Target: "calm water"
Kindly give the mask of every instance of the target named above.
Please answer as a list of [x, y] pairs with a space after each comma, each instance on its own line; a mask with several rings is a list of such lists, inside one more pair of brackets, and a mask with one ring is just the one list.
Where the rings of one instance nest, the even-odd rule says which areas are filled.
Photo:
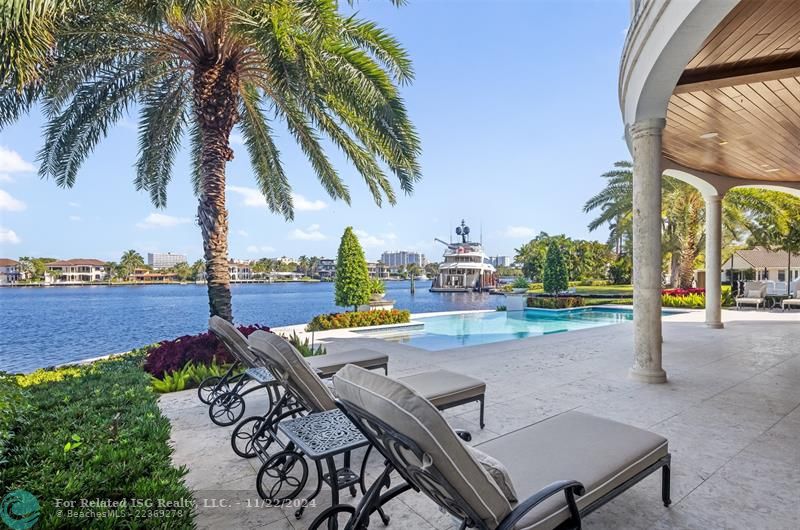
[[[207, 330], [208, 309], [206, 287], [202, 285], [159, 285], [155, 286], [103, 287], [0, 288], [0, 371], [19, 372], [124, 351], [161, 340]], [[234, 315], [237, 323], [258, 323], [274, 327], [307, 322], [316, 314], [341, 310], [333, 304], [333, 283], [283, 283], [279, 284], [239, 284], [232, 286]], [[467, 309], [488, 309], [502, 303], [501, 299], [487, 294], [428, 293], [429, 282], [417, 282], [416, 295], [410, 295], [408, 282], [387, 282], [386, 298], [396, 300], [396, 307], [410, 310], [415, 313]]]
[[419, 319], [424, 325], [424, 329], [393, 332], [369, 332], [363, 334], [375, 336], [432, 351], [503, 341], [610, 325], [632, 320], [634, 314], [628, 309], [596, 308], [585, 308], [568, 311], [555, 312], [531, 310], [524, 311], [450, 315]]

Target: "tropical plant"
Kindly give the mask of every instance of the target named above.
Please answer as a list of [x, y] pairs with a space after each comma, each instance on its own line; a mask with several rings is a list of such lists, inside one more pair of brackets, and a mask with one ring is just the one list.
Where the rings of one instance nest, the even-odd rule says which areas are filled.
[[130, 277], [137, 268], [143, 268], [145, 264], [143, 257], [135, 250], [131, 249], [124, 252], [121, 257], [119, 263], [124, 271], [125, 277]]
[[202, 260], [196, 260], [191, 266], [191, 270], [190, 279], [196, 281], [204, 279], [205, 269], [205, 262]]
[[560, 247], [555, 241], [551, 241], [548, 247], [547, 251], [543, 277], [543, 288], [546, 293], [556, 294], [565, 290], [569, 287], [569, 282], [565, 262]]
[[366, 304], [369, 300], [371, 292], [370, 287], [370, 280], [366, 260], [362, 248], [352, 227], [347, 227], [342, 236], [338, 251], [336, 268], [335, 289], [335, 302], [337, 306], [353, 307], [355, 312], [359, 305]]
[[618, 255], [631, 250], [630, 246], [632, 242], [632, 200], [633, 194], [632, 165], [631, 161], [619, 161], [614, 163], [614, 169], [606, 172], [600, 176], [607, 180], [605, 188], [584, 203], [583, 212], [588, 213], [600, 209], [600, 214], [588, 224], [588, 229], [593, 231], [602, 226], [606, 225], [609, 229], [608, 245]]
[[306, 328], [308, 332], [335, 329], [384, 325], [406, 323], [410, 322], [410, 312], [407, 310], [401, 310], [394, 309], [390, 310], [358, 311], [318, 315], [313, 318]]
[[308, 337], [301, 339], [295, 330], [291, 335], [285, 338], [305, 357], [323, 355], [327, 354], [326, 348], [321, 345], [314, 347], [311, 343]]
[[384, 282], [379, 279], [375, 278], [369, 280], [369, 285], [370, 295], [380, 295], [385, 293], [385, 286]]
[[52, 2], [43, 0], [12, 3], [8, 14], [3, 9], [0, 102], [0, 128], [40, 105], [47, 117], [43, 147], [39, 154], [40, 173], [63, 187], [73, 187], [80, 166], [111, 127], [125, 117], [127, 109], [137, 103], [139, 110], [139, 153], [134, 181], [137, 189], [147, 192], [155, 206], [164, 208], [174, 160], [187, 129], [191, 147], [192, 181], [199, 202], [197, 219], [202, 233], [211, 314], [232, 320], [228, 264], [228, 228], [225, 195], [225, 167], [234, 154], [230, 146], [230, 133], [238, 127], [249, 155], [256, 181], [269, 209], [291, 220], [294, 214], [291, 189], [275, 140], [278, 127], [285, 126], [308, 158], [322, 186], [332, 198], [350, 202], [350, 191], [323, 149], [323, 135], [339, 148], [363, 178], [376, 204], [396, 203], [396, 196], [381, 162], [398, 178], [402, 190], [409, 194], [420, 177], [418, 139], [396, 85], [412, 80], [410, 59], [397, 41], [375, 23], [341, 13], [337, 1], [173, 0], [113, 0]]
[[527, 279], [522, 276], [518, 276], [511, 285], [513, 287], [511, 288], [521, 289], [525, 289], [525, 290], [529, 289], [530, 285], [530, 284]]
[[529, 296], [526, 304], [529, 308], [552, 309], [565, 309], [584, 306], [585, 302], [583, 297], [563, 297]]

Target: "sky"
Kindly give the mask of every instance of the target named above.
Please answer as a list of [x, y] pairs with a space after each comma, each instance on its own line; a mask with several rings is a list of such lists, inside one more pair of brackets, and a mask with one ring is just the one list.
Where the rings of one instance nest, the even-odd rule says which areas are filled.
[[[308, 255], [334, 257], [344, 227], [354, 226], [368, 259], [377, 259], [384, 250], [417, 250], [436, 262], [443, 249], [433, 238], [447, 239], [463, 217], [472, 230], [473, 240], [482, 236], [487, 255], [508, 255], [540, 231], [605, 241], [606, 231], [587, 232], [591, 215], [582, 213], [582, 204], [604, 186], [600, 175], [616, 161], [631, 158], [625, 145], [617, 95], [618, 66], [629, 17], [629, 0], [410, 0], [407, 6], [395, 9], [387, 0], [362, 0], [357, 6], [360, 17], [377, 21], [404, 44], [414, 62], [415, 81], [401, 90], [422, 141], [422, 179], [409, 197], [398, 191], [398, 205], [376, 207], [360, 177], [332, 145], [328, 152], [351, 190], [352, 206], [330, 199], [318, 183], [312, 169], [286, 131], [279, 129], [278, 145], [294, 191], [295, 219], [292, 223], [268, 211], [255, 186], [247, 155], [238, 132], [231, 137], [235, 158], [227, 167], [230, 257], [237, 259]], [[187, 149], [181, 152], [174, 167], [166, 209], [155, 210], [146, 193], [136, 191], [133, 185], [137, 147], [136, 108], [114, 128], [83, 164], [74, 188], [63, 189], [37, 175], [36, 152], [41, 148], [43, 119], [38, 110], [0, 132], [0, 257], [38, 256], [116, 260], [126, 251], [186, 253], [191, 261], [202, 256], [202, 239], [194, 221], [197, 201], [191, 190]]]

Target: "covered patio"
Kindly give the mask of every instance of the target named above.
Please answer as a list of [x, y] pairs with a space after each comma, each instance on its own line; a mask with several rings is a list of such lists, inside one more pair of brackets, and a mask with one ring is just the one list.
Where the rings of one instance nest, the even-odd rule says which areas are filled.
[[[672, 455], [672, 506], [666, 509], [660, 502], [660, 477], [653, 475], [583, 520], [586, 528], [742, 528], [795, 529], [800, 522], [796, 499], [800, 486], [800, 367], [800, 314], [784, 314], [722, 311], [727, 325], [724, 333], [704, 327], [702, 311], [664, 317], [664, 367], [671, 373], [669, 385], [643, 385], [626, 377], [633, 341], [632, 323], [438, 352], [431, 352], [377, 339], [331, 340], [328, 350], [334, 352], [366, 347], [388, 352], [392, 377], [435, 368], [450, 369], [485, 379], [487, 386], [486, 429], [478, 429], [476, 407], [467, 404], [444, 413], [452, 426], [473, 432], [473, 444], [505, 434], [567, 410], [577, 410], [646, 428], [668, 438]], [[200, 528], [265, 528], [269, 530], [303, 528], [331, 501], [325, 492], [299, 522], [293, 517], [294, 508], [258, 508], [254, 485], [259, 462], [237, 458], [230, 449], [230, 429], [213, 426], [193, 390], [163, 396], [159, 404], [171, 420], [175, 464], [188, 466], [187, 484], [194, 489], [200, 506], [197, 521]], [[409, 491], [386, 505], [393, 521], [388, 528], [443, 529], [454, 528], [452, 519], [426, 497]], [[248, 414], [260, 413], [267, 402], [248, 401]], [[380, 468], [376, 458], [371, 467], [373, 474]], [[220, 498], [227, 499], [226, 508], [219, 505]]]
[[722, 200], [726, 192], [738, 186], [762, 187], [800, 194], [800, 44], [800, 2], [793, 0], [635, 0], [621, 64], [619, 90], [626, 135], [634, 159], [634, 252], [635, 318], [633, 379], [651, 383], [666, 383], [667, 373], [663, 368], [660, 311], [661, 267], [661, 175], [669, 175], [694, 185], [705, 197], [706, 227], [706, 325], [716, 330], [725, 327], [720, 306], [721, 280]]

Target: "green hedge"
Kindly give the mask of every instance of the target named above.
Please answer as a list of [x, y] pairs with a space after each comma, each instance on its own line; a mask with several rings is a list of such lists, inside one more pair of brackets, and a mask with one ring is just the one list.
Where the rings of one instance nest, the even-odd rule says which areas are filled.
[[407, 310], [400, 310], [394, 309], [390, 310], [362, 311], [338, 313], [318, 315], [313, 318], [306, 328], [307, 331], [319, 331], [344, 328], [373, 326], [404, 323], [410, 322], [410, 312]]
[[14, 438], [19, 429], [26, 424], [30, 415], [30, 395], [17, 384], [15, 376], [0, 373], [0, 471], [7, 460], [8, 456], [14, 445]]
[[[79, 367], [42, 371], [18, 377], [17, 381], [28, 393], [30, 406], [27, 421], [18, 428], [6, 465], [0, 469], [0, 493], [22, 488], [36, 496], [42, 509], [37, 528], [192, 528], [192, 495], [181, 480], [187, 471], [172, 467], [169, 446], [170, 423], [160, 412], [147, 374], [140, 368], [143, 355], [142, 351]], [[81, 515], [69, 515], [67, 506], [56, 507], [56, 499], [75, 502], [78, 507], [81, 499], [98, 499], [111, 502], [129, 500], [126, 508], [94, 508], [94, 516], [85, 509]], [[170, 509], [159, 508], [159, 502], [181, 503], [187, 507]], [[144, 504], [153, 503], [152, 507], [135, 508], [129, 503], [132, 498]]]
[[580, 307], [585, 305], [583, 297], [552, 297], [532, 296], [527, 299], [527, 307], [531, 308], [552, 309], [560, 309]]

